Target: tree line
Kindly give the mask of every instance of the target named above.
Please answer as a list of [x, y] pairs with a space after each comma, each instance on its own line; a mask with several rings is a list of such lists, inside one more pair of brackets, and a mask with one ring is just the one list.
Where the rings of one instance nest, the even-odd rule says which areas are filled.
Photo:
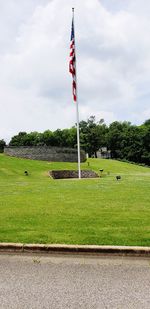
[[[143, 124], [138, 126], [126, 121], [122, 122], [116, 121], [107, 126], [102, 118], [97, 123], [95, 117], [96, 116], [92, 116], [86, 121], [81, 121], [79, 127], [80, 125], [80, 144], [82, 149], [87, 153], [88, 153], [89, 157], [94, 156], [96, 157], [97, 151], [103, 147], [107, 147], [111, 152], [111, 157], [115, 159], [126, 160], [142, 164], [150, 165], [150, 119], [145, 121]], [[45, 145], [49, 146], [66, 147], [77, 148], [76, 125], [68, 129], [58, 129], [54, 131], [47, 130], [42, 133], [36, 132], [27, 133], [25, 132], [20, 132], [16, 135], [12, 137], [10, 141], [9, 146], [41, 146]], [[0, 140], [0, 148], [2, 152], [6, 144], [4, 140]]]

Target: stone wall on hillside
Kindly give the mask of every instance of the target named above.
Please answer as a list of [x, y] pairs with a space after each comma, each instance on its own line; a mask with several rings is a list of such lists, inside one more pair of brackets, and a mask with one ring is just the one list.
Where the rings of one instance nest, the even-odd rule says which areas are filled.
[[[74, 170], [53, 170], [49, 172], [50, 176], [55, 179], [63, 179], [74, 178], [78, 178], [78, 171]], [[98, 178], [99, 176], [98, 174], [91, 170], [81, 170], [81, 178]]]
[[[30, 147], [22, 146], [18, 147], [14, 146], [9, 147], [9, 146], [4, 148], [4, 153], [7, 155], [14, 157], [18, 157], [36, 160], [50, 161], [57, 162], [77, 162], [77, 149], [65, 148], [54, 147], [44, 146], [34, 146]], [[86, 160], [85, 153], [84, 151], [81, 151], [81, 162], [83, 162]]]

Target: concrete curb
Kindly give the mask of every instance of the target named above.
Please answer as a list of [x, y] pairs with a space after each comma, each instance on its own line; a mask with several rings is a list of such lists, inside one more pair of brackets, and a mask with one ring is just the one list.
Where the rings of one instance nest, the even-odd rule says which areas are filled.
[[86, 245], [76, 245], [54, 244], [32, 244], [12, 243], [0, 243], [0, 253], [39, 253], [50, 254], [55, 253], [64, 254], [80, 254], [101, 255], [105, 255], [126, 256], [135, 256], [150, 257], [150, 247], [146, 247], [126, 246], [108, 246]]

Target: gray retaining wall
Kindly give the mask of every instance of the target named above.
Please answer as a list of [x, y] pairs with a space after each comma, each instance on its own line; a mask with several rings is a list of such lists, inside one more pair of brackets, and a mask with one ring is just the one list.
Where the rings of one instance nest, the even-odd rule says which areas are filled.
[[[23, 146], [17, 147], [14, 146], [10, 147], [5, 147], [3, 152], [7, 155], [14, 157], [18, 157], [36, 160], [50, 161], [57, 162], [77, 162], [77, 151], [76, 149], [66, 148], [53, 147], [45, 146], [37, 146], [27, 147]], [[83, 162], [86, 160], [85, 153], [84, 151], [81, 151], [81, 162]]]
[[[72, 170], [54, 170], [49, 172], [50, 176], [54, 178], [55, 179], [61, 179], [74, 178], [78, 178], [78, 171]], [[81, 170], [81, 178], [95, 178], [99, 177], [99, 175], [93, 171], [91, 170]]]

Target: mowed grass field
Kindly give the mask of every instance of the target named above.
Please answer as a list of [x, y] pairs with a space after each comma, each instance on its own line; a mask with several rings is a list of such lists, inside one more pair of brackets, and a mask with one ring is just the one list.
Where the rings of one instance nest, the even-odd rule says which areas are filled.
[[[56, 163], [37, 161], [8, 157], [2, 154], [0, 156], [0, 242], [46, 243], [86, 244], [113, 245], [129, 245], [150, 246], [150, 169], [144, 167], [112, 160], [96, 159], [90, 159], [90, 168], [85, 161], [82, 165], [82, 169], [91, 169], [97, 172], [101, 169], [105, 169], [103, 178], [94, 179], [70, 180], [54, 180], [50, 178], [48, 172], [53, 169], [77, 169], [77, 163]], [[117, 181], [115, 175], [121, 175], [121, 181]], [[29, 176], [24, 175], [25, 170], [29, 171]]]

